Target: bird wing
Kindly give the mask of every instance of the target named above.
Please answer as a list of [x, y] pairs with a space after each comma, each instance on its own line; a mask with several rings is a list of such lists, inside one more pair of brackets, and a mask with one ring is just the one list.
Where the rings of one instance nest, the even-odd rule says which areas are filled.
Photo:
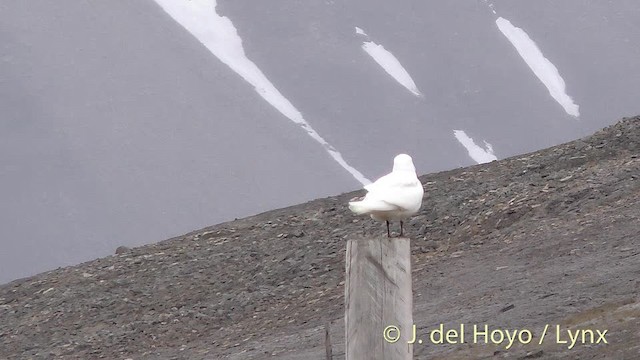
[[394, 206], [396, 210], [404, 210], [414, 208], [422, 202], [423, 190], [422, 186], [417, 178], [409, 178], [402, 174], [392, 173], [385, 176], [369, 186], [365, 199], [369, 198], [371, 200], [380, 201], [386, 203], [390, 206]]
[[390, 174], [385, 175], [378, 179], [374, 182], [368, 185], [364, 186], [364, 189], [370, 192], [374, 191], [379, 188], [385, 188], [391, 186], [395, 183], [397, 183], [397, 181], [395, 181], [396, 174], [392, 173], [388, 173]]

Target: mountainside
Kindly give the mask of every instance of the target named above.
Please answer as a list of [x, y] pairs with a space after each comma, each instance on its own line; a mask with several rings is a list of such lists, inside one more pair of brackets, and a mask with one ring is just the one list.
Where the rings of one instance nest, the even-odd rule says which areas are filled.
[[421, 155], [414, 159], [420, 173], [431, 173], [526, 153], [586, 136], [622, 117], [640, 113], [640, 26], [640, 3], [636, 0], [594, 1], [586, 5], [585, 0], [539, 1], [481, 0], [472, 1], [298, 0], [263, 1], [247, 0], [36, 1], [1, 1], [0, 19], [0, 198], [7, 206], [0, 207], [0, 283], [111, 254], [118, 245], [137, 246], [216, 223], [351, 190], [388, 170], [384, 160], [402, 152]]
[[[446, 328], [487, 324], [493, 329], [528, 329], [538, 338], [546, 323], [573, 329], [607, 330], [607, 344], [577, 345], [571, 349], [551, 341], [510, 347], [473, 344], [415, 346], [415, 358], [469, 359], [496, 358], [630, 359], [640, 357], [640, 225], [640, 117], [626, 119], [588, 137], [544, 150], [491, 163], [421, 176], [426, 192], [421, 213], [410, 221], [407, 233], [411, 236], [414, 298], [414, 322], [423, 334], [443, 323]], [[242, 359], [324, 359], [324, 322], [330, 322], [335, 358], [343, 358], [343, 336], [344, 256], [346, 239], [363, 235], [384, 235], [384, 225], [350, 213], [345, 203], [361, 191], [326, 198], [213, 226], [162, 242], [133, 249], [119, 249], [119, 254], [0, 285], [0, 358], [214, 359], [219, 358]]]

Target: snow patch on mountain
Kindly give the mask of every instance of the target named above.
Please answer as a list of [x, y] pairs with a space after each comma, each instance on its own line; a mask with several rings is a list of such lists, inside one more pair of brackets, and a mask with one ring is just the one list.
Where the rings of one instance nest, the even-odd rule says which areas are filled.
[[525, 62], [539, 79], [547, 88], [551, 96], [562, 106], [566, 113], [575, 117], [579, 117], [579, 107], [565, 91], [565, 83], [558, 70], [543, 54], [534, 41], [528, 35], [524, 30], [513, 25], [509, 20], [499, 17], [496, 21], [498, 28], [511, 43]]
[[[416, 96], [421, 97], [423, 96], [408, 72], [394, 55], [383, 46], [371, 41], [367, 41], [363, 43], [362, 48], [390, 75], [399, 83]], [[356, 27], [356, 33], [366, 35], [362, 29]]]
[[494, 4], [486, 0], [483, 0], [483, 1], [489, 8], [492, 12], [492, 13], [497, 15], [497, 12], [496, 12]]
[[195, 37], [213, 54], [253, 86], [258, 94], [285, 116], [305, 130], [308, 135], [323, 146], [330, 156], [357, 180], [364, 185], [371, 183], [365, 176], [346, 162], [340, 152], [338, 151], [316, 132], [289, 100], [281, 94], [263, 73], [256, 64], [246, 57], [242, 44], [242, 40], [231, 20], [227, 17], [219, 15], [216, 10], [217, 0], [192, 0], [188, 1], [164, 0], [155, 0], [161, 8]]
[[479, 164], [483, 163], [487, 163], [493, 161], [498, 159], [494, 154], [492, 145], [486, 141], [484, 141], [484, 148], [476, 144], [474, 140], [470, 137], [462, 130], [454, 130], [454, 135], [457, 140], [466, 148], [470, 157]]

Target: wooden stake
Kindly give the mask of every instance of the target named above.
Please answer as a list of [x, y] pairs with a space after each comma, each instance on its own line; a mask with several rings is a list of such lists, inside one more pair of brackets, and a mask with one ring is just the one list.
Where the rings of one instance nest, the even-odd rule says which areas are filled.
[[328, 321], [325, 325], [325, 344], [326, 360], [332, 360], [332, 350], [330, 334], [330, 324]]
[[[352, 239], [347, 242], [346, 259], [345, 304], [345, 352], [347, 360], [371, 359], [398, 360], [412, 359], [413, 347], [409, 342], [413, 338], [411, 261], [410, 254], [410, 238], [374, 238]], [[383, 332], [390, 326], [395, 326], [400, 331], [390, 331], [386, 341]], [[394, 337], [398, 337], [397, 341], [391, 343]]]

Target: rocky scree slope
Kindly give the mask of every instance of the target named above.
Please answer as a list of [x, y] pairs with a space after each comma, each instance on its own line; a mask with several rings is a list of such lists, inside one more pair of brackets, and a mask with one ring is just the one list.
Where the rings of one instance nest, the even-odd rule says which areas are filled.
[[[415, 358], [469, 359], [474, 358], [622, 359], [640, 357], [640, 228], [639, 223], [640, 117], [628, 118], [589, 137], [544, 150], [491, 163], [421, 176], [426, 191], [422, 212], [409, 222], [408, 233], [412, 238], [414, 320], [420, 332], [427, 332], [441, 323], [453, 329], [461, 324], [487, 324], [496, 329], [528, 329], [537, 337], [546, 323], [572, 328], [608, 329], [607, 344], [587, 344], [568, 349], [567, 345], [550, 342], [514, 346], [473, 344], [415, 346]], [[347, 239], [364, 235], [385, 236], [384, 225], [352, 214], [345, 205], [350, 198], [364, 194], [360, 190], [213, 226], [162, 242], [124, 251], [112, 256], [0, 285], [0, 358], [137, 359], [268, 359], [324, 359], [324, 323], [330, 323], [335, 359], [343, 358], [344, 253]]]

